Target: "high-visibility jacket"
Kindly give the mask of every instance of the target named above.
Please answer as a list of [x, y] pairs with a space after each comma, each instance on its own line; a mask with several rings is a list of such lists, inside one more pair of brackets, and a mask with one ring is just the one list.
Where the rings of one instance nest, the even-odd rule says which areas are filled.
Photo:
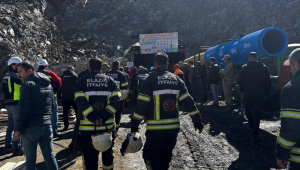
[[299, 169], [300, 167], [300, 87], [300, 71], [299, 71], [287, 85], [283, 88], [281, 98], [281, 102], [282, 107], [281, 112], [281, 126], [280, 133], [277, 139], [277, 148], [276, 155], [278, 159], [283, 160], [289, 160], [294, 163], [299, 163]]
[[17, 71], [12, 69], [10, 69], [3, 78], [2, 83], [2, 88], [5, 94], [5, 105], [18, 105], [18, 101], [20, 100], [20, 89], [22, 82], [18, 77], [17, 75]]
[[179, 69], [181, 68], [177, 68], [177, 70], [176, 68], [174, 74], [178, 76], [183, 80], [184, 80], [184, 73]]
[[106, 75], [111, 77], [115, 80], [118, 85], [118, 86], [121, 90], [128, 89], [129, 85], [129, 81], [125, 75], [125, 74], [118, 70], [119, 69], [113, 68], [112, 70], [106, 73]]
[[54, 96], [56, 96], [56, 93], [60, 90], [62, 83], [61, 84], [61, 79], [58, 75], [53, 72], [49, 70], [43, 69], [38, 69], [37, 72], [39, 72], [43, 73], [51, 80], [51, 84], [53, 88], [54, 94], [53, 92]]
[[201, 119], [200, 113], [196, 107], [193, 100], [189, 94], [183, 80], [171, 73], [166, 70], [168, 69], [163, 67], [158, 69], [148, 77], [141, 87], [138, 97], [137, 106], [134, 112], [132, 117], [131, 124], [132, 131], [138, 131], [138, 126], [143, 119], [147, 118], [147, 125], [146, 129], [150, 131], [178, 131], [180, 127], [179, 114], [179, 103], [182, 103], [185, 107], [188, 113], [191, 117], [195, 126], [200, 129], [203, 127]]
[[[114, 116], [120, 104], [120, 98], [121, 94], [116, 82], [112, 78], [101, 73], [97, 69], [87, 74], [85, 74], [76, 82], [75, 95], [75, 101], [78, 106], [79, 112], [80, 124], [79, 131], [90, 131], [92, 132], [107, 131], [111, 130], [115, 128], [115, 120]], [[105, 121], [105, 125], [101, 126], [95, 127], [93, 123], [100, 119], [101, 117], [104, 123]]]

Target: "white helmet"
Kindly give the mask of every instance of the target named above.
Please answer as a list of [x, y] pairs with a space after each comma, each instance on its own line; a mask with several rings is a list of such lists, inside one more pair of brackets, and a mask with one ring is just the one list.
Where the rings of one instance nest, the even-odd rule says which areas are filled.
[[48, 63], [46, 59], [40, 59], [38, 62], [38, 66], [48, 66]]
[[18, 57], [11, 57], [8, 61], [8, 66], [10, 66], [12, 64], [17, 64], [22, 62], [22, 59]]
[[128, 133], [126, 140], [122, 143], [121, 153], [124, 157], [125, 153], [135, 153], [139, 151], [140, 151], [143, 146], [143, 140], [141, 136], [138, 132], [131, 132], [133, 133]]
[[110, 148], [112, 144], [112, 134], [108, 132], [103, 132], [105, 133], [101, 133], [94, 135], [92, 135], [92, 144], [95, 149], [101, 152], [104, 152]]
[[128, 90], [120, 90], [121, 94], [121, 100], [125, 100], [128, 96], [129, 92]]

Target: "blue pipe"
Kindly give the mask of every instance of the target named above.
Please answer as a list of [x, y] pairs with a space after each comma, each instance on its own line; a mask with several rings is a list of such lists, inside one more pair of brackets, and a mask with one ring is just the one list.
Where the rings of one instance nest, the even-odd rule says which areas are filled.
[[242, 65], [248, 63], [248, 56], [250, 52], [256, 52], [259, 59], [260, 58], [272, 58], [277, 57], [284, 53], [288, 45], [288, 38], [286, 34], [282, 29], [275, 27], [271, 27], [249, 34], [238, 40], [231, 41], [226, 44], [219, 45], [211, 48], [206, 51], [204, 56], [206, 64], [209, 65], [209, 57], [215, 57], [218, 65], [220, 65], [222, 59], [226, 54], [231, 55], [232, 63], [236, 65]]

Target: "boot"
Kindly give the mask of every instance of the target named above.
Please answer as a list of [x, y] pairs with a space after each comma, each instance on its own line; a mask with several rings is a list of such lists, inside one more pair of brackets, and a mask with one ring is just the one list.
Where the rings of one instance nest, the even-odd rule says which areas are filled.
[[222, 112], [225, 113], [233, 111], [233, 104], [231, 103], [230, 102]]

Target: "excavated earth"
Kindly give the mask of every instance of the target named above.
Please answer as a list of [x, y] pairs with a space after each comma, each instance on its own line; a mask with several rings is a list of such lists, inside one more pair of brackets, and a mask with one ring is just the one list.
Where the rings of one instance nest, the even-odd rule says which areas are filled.
[[[200, 134], [194, 130], [190, 117], [181, 108], [181, 129], [179, 133], [176, 147], [173, 151], [173, 155], [170, 167], [171, 170], [223, 170], [227, 169], [232, 170], [273, 170], [278, 169], [275, 157], [276, 136], [278, 135], [280, 124], [279, 113], [266, 114], [262, 114], [262, 119], [260, 128], [259, 141], [255, 142], [251, 140], [251, 135], [247, 121], [244, 117], [245, 116], [238, 114], [238, 105], [233, 113], [222, 113], [221, 111], [225, 104], [222, 100], [220, 108], [215, 108], [209, 103], [204, 104], [196, 103], [201, 113], [205, 127], [204, 131]], [[126, 134], [130, 132], [130, 114], [134, 108], [131, 104], [130, 107], [123, 116], [121, 126], [115, 146], [115, 169], [122, 170], [146, 170], [142, 157], [142, 151], [135, 154], [129, 154], [121, 156], [120, 151], [121, 143], [126, 139]], [[63, 137], [54, 139], [54, 150], [60, 169], [71, 169], [69, 170], [83, 169], [82, 164], [82, 159], [80, 154], [75, 154], [72, 150], [68, 148], [72, 134], [72, 126], [64, 135]], [[12, 153], [6, 154], [2, 151], [0, 157], [0, 167], [9, 162], [16, 162], [26, 159], [23, 157], [11, 157]], [[47, 168], [39, 148], [37, 154], [37, 169], [40, 170]], [[146, 125], [142, 124], [140, 132], [144, 134]], [[4, 145], [4, 137], [0, 137], [0, 143], [3, 148]], [[7, 127], [1, 127], [1, 132], [5, 131]], [[101, 161], [99, 161], [99, 166], [101, 170]]]

